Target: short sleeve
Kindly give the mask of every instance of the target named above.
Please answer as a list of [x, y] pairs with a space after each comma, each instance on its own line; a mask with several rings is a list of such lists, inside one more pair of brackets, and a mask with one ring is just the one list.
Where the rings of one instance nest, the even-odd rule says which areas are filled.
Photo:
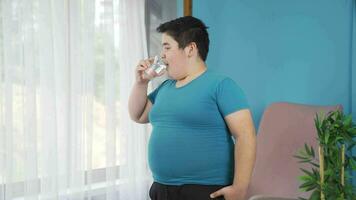
[[170, 79], [168, 79], [166, 80], [153, 91], [149, 94], [148, 95], [148, 99], [152, 102], [150, 103], [154, 104], [156, 98], [163, 85], [165, 85], [168, 81]]
[[220, 111], [224, 117], [234, 112], [244, 109], [249, 108], [249, 106], [245, 95], [243, 91], [233, 80], [229, 78], [225, 78], [225, 79], [221, 81], [218, 85], [216, 92], [216, 96], [218, 107]]

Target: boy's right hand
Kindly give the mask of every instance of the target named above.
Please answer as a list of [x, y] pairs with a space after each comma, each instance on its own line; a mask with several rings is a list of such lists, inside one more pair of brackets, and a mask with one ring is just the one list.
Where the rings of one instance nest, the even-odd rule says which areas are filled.
[[153, 58], [149, 58], [147, 59], [141, 60], [137, 66], [136, 67], [135, 71], [136, 83], [141, 84], [146, 84], [151, 80], [146, 76], [145, 75], [145, 70], [153, 63], [154, 59]]

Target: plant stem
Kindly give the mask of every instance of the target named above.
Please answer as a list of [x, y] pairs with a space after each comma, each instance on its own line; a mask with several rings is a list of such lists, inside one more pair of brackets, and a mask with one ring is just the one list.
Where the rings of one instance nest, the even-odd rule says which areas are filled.
[[323, 149], [319, 144], [319, 158], [320, 174], [320, 183], [321, 191], [320, 189], [321, 195], [320, 194], [321, 200], [325, 200], [325, 197], [323, 192], [324, 178], [324, 154]]
[[[344, 175], [344, 171], [345, 157], [345, 144], [343, 144], [341, 150], [341, 157], [342, 161], [341, 172], [341, 184], [344, 189], [344, 187], [345, 183], [344, 185], [345, 180], [343, 179], [345, 179]], [[344, 199], [344, 190], [341, 195], [342, 199]]]
[[341, 183], [343, 187], [344, 185], [344, 181], [345, 183], [344, 177], [345, 179], [344, 175], [344, 171], [345, 159], [345, 144], [342, 145], [341, 154], [342, 163], [341, 172]]

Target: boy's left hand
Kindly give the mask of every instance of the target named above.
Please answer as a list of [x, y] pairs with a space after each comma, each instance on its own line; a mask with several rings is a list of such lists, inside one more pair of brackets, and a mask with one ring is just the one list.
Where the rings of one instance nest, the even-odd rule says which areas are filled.
[[232, 185], [223, 188], [215, 192], [210, 195], [211, 198], [216, 198], [220, 196], [222, 196], [226, 199], [224, 200], [245, 200], [245, 198], [247, 190], [246, 188], [240, 188], [236, 186], [232, 186]]

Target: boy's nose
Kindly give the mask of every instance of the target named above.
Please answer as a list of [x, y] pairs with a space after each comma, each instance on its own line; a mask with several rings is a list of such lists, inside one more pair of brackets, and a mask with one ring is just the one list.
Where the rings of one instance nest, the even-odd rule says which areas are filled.
[[160, 57], [163, 59], [165, 59], [165, 55], [163, 51], [160, 52]]

